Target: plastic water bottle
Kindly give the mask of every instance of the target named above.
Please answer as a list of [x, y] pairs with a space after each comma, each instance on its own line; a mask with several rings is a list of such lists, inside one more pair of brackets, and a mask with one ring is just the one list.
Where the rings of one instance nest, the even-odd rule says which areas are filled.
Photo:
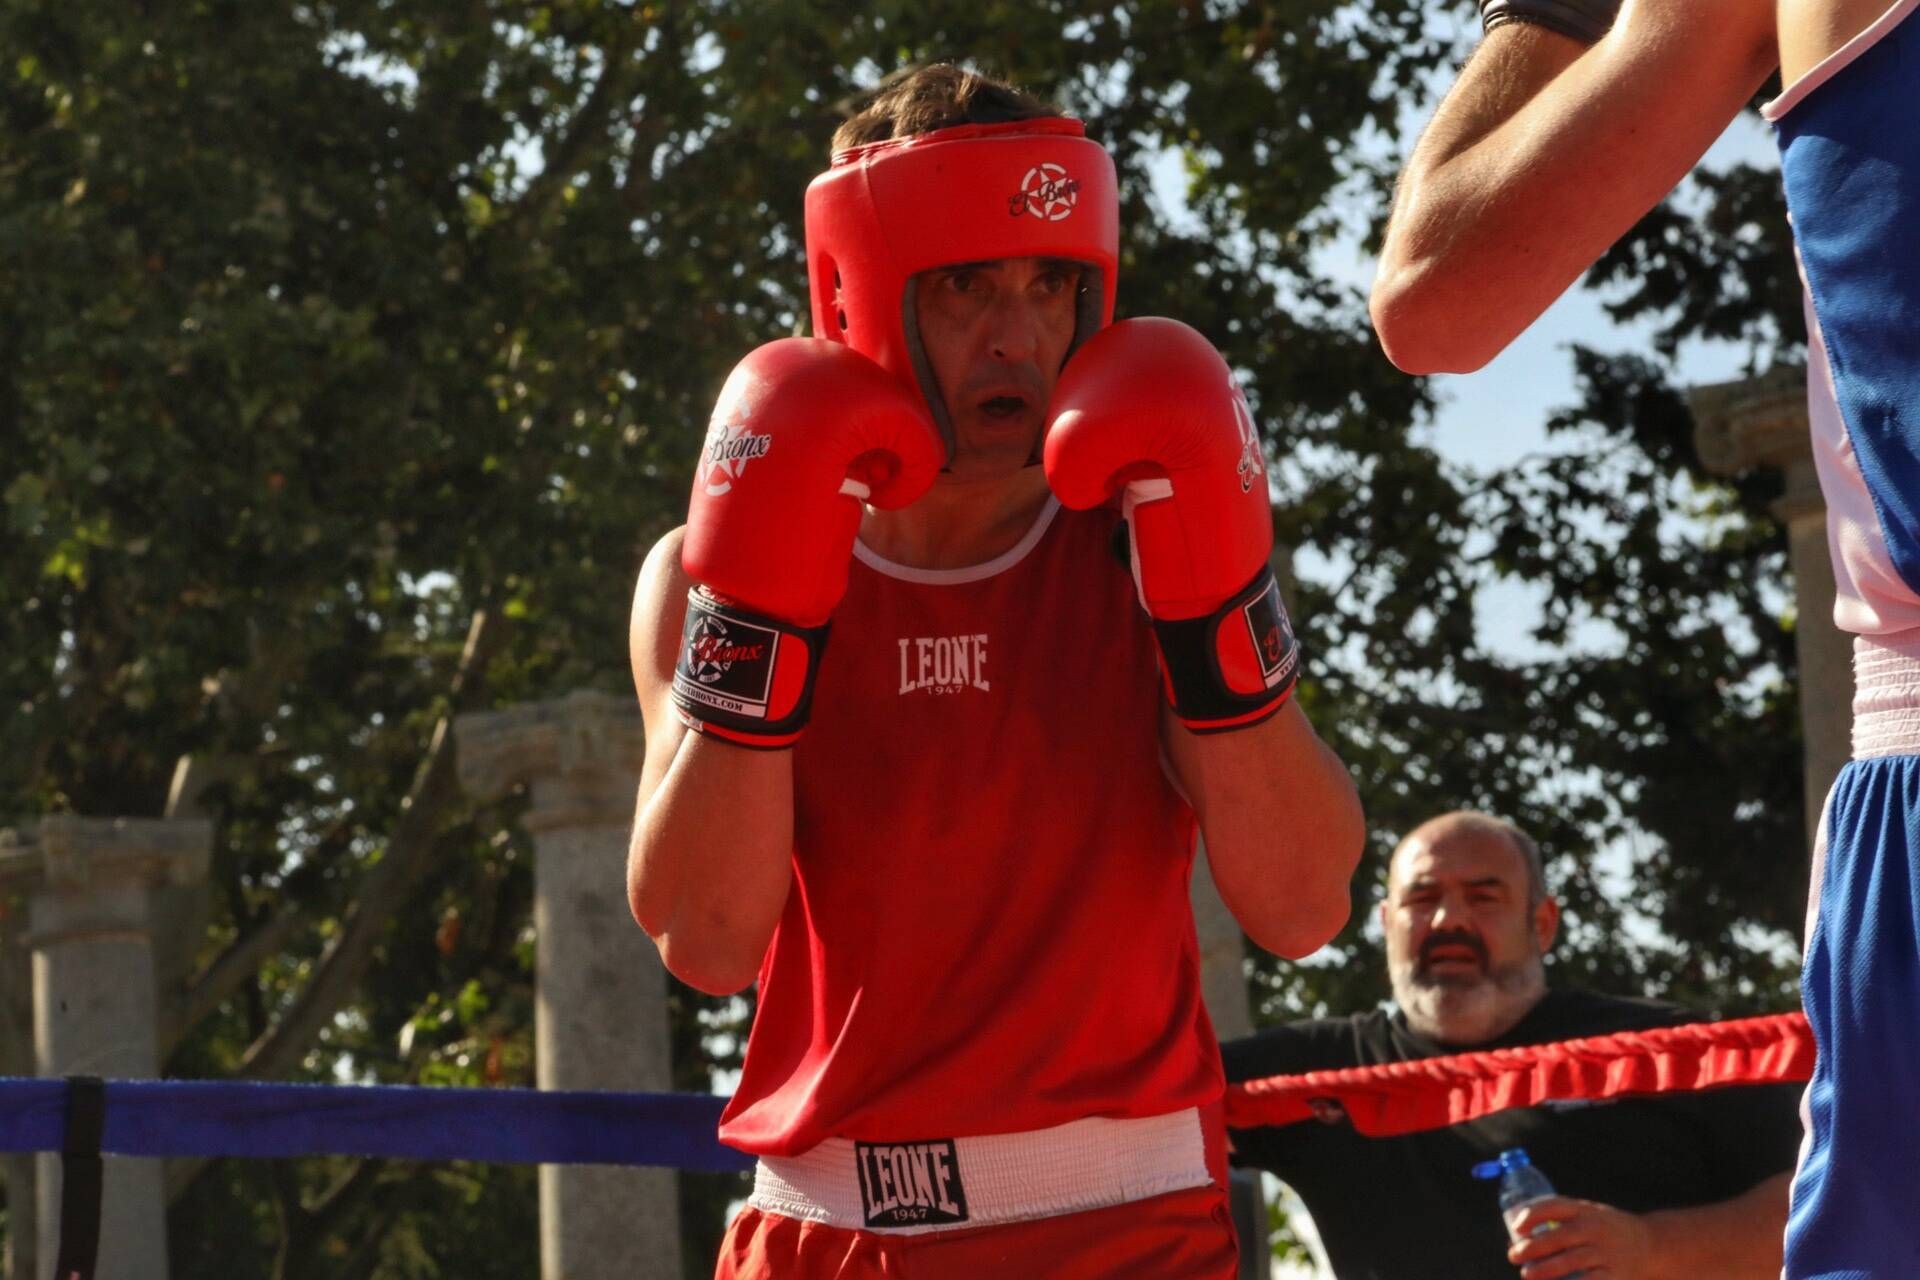
[[[1517, 1214], [1528, 1205], [1553, 1197], [1556, 1193], [1548, 1178], [1532, 1164], [1525, 1149], [1516, 1148], [1503, 1151], [1497, 1160], [1476, 1164], [1472, 1170], [1474, 1177], [1485, 1180], [1499, 1179], [1498, 1203], [1512, 1239], [1518, 1239], [1512, 1225]], [[1537, 1236], [1558, 1228], [1559, 1223], [1550, 1221], [1535, 1228], [1530, 1235]], [[1575, 1280], [1586, 1272], [1569, 1273], [1565, 1280]]]

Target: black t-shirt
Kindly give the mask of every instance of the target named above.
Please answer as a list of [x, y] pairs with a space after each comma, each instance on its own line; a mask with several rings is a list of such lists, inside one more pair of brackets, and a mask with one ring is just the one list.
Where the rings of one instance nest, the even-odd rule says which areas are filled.
[[[1449, 1128], [1379, 1139], [1359, 1135], [1343, 1118], [1232, 1132], [1236, 1163], [1273, 1172], [1295, 1190], [1307, 1205], [1339, 1280], [1513, 1280], [1518, 1273], [1506, 1259], [1507, 1237], [1497, 1204], [1497, 1183], [1472, 1178], [1471, 1167], [1510, 1147], [1523, 1147], [1560, 1193], [1635, 1212], [1700, 1205], [1728, 1199], [1793, 1166], [1799, 1140], [1798, 1085], [1768, 1085], [1509, 1110]], [[1412, 1031], [1399, 1013], [1375, 1012], [1344, 1018], [1294, 1022], [1222, 1046], [1228, 1081], [1421, 1059], [1466, 1051], [1434, 1042]], [[1672, 1004], [1567, 991], [1549, 993], [1506, 1035], [1475, 1049], [1524, 1045], [1699, 1021], [1699, 1016]]]

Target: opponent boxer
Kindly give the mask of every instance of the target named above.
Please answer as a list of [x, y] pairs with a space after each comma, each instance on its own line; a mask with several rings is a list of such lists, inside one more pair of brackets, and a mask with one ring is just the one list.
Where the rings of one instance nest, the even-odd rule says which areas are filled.
[[831, 168], [810, 186], [805, 213], [815, 338], [776, 341], [746, 356], [720, 393], [685, 525], [650, 554], [636, 590], [631, 647], [648, 742], [628, 871], [631, 906], [675, 975], [713, 993], [760, 981], [755, 1023], [721, 1137], [760, 1158], [752, 1200], [728, 1230], [719, 1276], [1229, 1277], [1236, 1267], [1216, 1109], [1222, 1070], [1201, 1000], [1188, 884], [1198, 827], [1223, 896], [1254, 940], [1287, 956], [1313, 951], [1343, 923], [1363, 831], [1352, 784], [1290, 697], [1300, 661], [1268, 568], [1271, 532], [1262, 448], [1225, 363], [1197, 333], [1169, 320], [1113, 323], [1119, 209], [1113, 163], [1077, 124], [992, 81], [941, 66], [908, 77], [839, 131]]
[[[1764, 108], [1775, 127], [1807, 300], [1810, 412], [1837, 582], [1836, 623], [1856, 636], [1855, 754], [1830, 793], [1816, 847], [1802, 992], [1820, 1054], [1802, 1109], [1807, 1128], [1787, 1225], [1786, 1274], [1792, 1277], [1920, 1276], [1920, 1216], [1915, 1215], [1910, 1155], [1920, 1132], [1920, 768], [1920, 274], [1920, 0], [1787, 0], [1705, 4], [1691, 0], [1481, 0], [1487, 35], [1427, 129], [1403, 173], [1371, 306], [1388, 355], [1408, 371], [1472, 370], [1499, 351], [1681, 178], [1778, 64], [1786, 90]], [[1530, 1276], [1553, 1277], [1550, 1235], [1516, 1249]]]

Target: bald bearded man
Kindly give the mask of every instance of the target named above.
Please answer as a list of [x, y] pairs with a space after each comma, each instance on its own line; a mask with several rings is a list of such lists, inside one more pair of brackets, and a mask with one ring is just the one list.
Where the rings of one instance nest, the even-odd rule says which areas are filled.
[[[1617, 1280], [1771, 1276], [1779, 1273], [1790, 1174], [1798, 1141], [1797, 1086], [1770, 1086], [1506, 1111], [1451, 1128], [1383, 1139], [1362, 1136], [1336, 1111], [1317, 1122], [1233, 1132], [1236, 1163], [1275, 1173], [1304, 1199], [1340, 1280], [1512, 1280], [1553, 1280], [1582, 1273]], [[1698, 1021], [1698, 1015], [1670, 1003], [1548, 989], [1544, 961], [1560, 921], [1536, 842], [1510, 823], [1482, 814], [1455, 811], [1424, 823], [1402, 841], [1390, 862], [1386, 896], [1380, 907], [1395, 1009], [1285, 1024], [1223, 1046], [1229, 1081], [1395, 1062]], [[1489, 1186], [1470, 1177], [1471, 1166], [1511, 1147], [1525, 1147], [1563, 1195], [1528, 1209], [1521, 1231], [1555, 1220], [1559, 1229], [1510, 1245]]]

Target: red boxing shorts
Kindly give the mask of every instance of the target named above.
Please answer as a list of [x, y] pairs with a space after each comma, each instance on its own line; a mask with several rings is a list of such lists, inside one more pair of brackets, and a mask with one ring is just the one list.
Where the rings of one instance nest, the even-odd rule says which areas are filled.
[[722, 1244], [715, 1276], [719, 1280], [984, 1280], [1046, 1276], [1066, 1280], [1235, 1280], [1239, 1260], [1225, 1190], [1207, 1185], [1106, 1208], [1006, 1224], [911, 1235], [885, 1235], [788, 1218], [749, 1207], [734, 1219]]

